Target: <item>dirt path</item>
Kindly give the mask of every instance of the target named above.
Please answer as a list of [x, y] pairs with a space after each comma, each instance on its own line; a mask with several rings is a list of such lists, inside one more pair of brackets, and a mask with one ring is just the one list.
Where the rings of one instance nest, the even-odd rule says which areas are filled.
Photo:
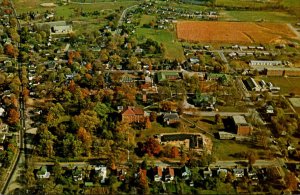
[[294, 32], [298, 39], [300, 39], [300, 32], [299, 32], [289, 23], [286, 25]]

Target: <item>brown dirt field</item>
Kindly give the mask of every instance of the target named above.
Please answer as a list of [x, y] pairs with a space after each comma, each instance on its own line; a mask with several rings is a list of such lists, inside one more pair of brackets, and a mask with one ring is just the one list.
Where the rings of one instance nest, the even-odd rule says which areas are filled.
[[295, 38], [296, 36], [290, 29], [286, 24], [265, 23], [243, 22], [208, 22], [186, 21], [181, 21], [177, 23], [177, 38], [183, 40], [194, 42], [200, 42], [229, 43], [270, 43], [287, 38]]

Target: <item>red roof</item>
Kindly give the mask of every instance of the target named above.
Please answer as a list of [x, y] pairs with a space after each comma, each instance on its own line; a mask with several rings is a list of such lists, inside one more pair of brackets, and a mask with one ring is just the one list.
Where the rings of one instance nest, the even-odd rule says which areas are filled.
[[162, 177], [163, 173], [162, 172], [162, 168], [160, 167], [155, 167], [154, 172], [156, 174]]
[[174, 169], [169, 167], [168, 169], [169, 173], [170, 176], [174, 176]]
[[134, 107], [129, 107], [121, 113], [123, 114], [121, 115], [144, 115], [144, 110], [140, 108]]

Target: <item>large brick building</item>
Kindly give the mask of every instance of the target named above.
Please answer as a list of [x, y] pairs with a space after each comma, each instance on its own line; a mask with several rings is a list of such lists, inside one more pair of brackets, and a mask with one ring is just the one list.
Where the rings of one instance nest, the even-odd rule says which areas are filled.
[[233, 121], [235, 125], [236, 134], [239, 136], [247, 136], [252, 134], [252, 126], [247, 123], [247, 121], [246, 121], [244, 116], [243, 116], [237, 115], [239, 116], [232, 116]]
[[126, 122], [131, 123], [135, 122], [140, 123], [145, 121], [145, 113], [143, 109], [136, 107], [128, 107], [121, 112], [122, 118], [122, 122]]

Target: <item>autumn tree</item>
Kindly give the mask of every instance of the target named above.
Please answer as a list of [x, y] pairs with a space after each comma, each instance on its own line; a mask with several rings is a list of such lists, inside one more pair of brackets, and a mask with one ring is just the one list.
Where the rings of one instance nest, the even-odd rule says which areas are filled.
[[74, 122], [77, 127], [82, 127], [86, 129], [87, 131], [91, 132], [95, 130], [99, 126], [100, 122], [95, 111], [91, 110], [84, 110], [83, 112], [82, 110], [80, 114], [75, 116], [74, 118]]
[[286, 184], [286, 188], [292, 191], [295, 191], [297, 188], [298, 182], [296, 176], [295, 177], [294, 173], [290, 172], [288, 173], [287, 173], [284, 179], [285, 179]]
[[151, 137], [149, 138], [148, 138], [144, 144], [143, 149], [144, 153], [146, 153], [150, 156], [155, 156], [159, 155], [161, 151], [161, 147], [159, 143], [155, 138]]
[[151, 127], [151, 123], [149, 117], [146, 117], [145, 120], [145, 127], [146, 129], [150, 129]]
[[5, 50], [5, 54], [11, 57], [17, 57], [18, 55], [18, 50], [11, 44], [7, 44], [6, 46], [5, 44], [4, 52]]
[[150, 113], [150, 121], [152, 122], [156, 122], [157, 118], [157, 113], [153, 111]]
[[220, 124], [222, 121], [221, 115], [220, 114], [216, 114], [215, 117], [215, 124]]
[[251, 169], [253, 165], [256, 161], [257, 157], [257, 155], [255, 151], [254, 151], [249, 151], [247, 154], [248, 163], [250, 167]]
[[8, 113], [8, 121], [7, 119], [8, 124], [12, 125], [16, 125], [19, 121], [20, 116], [19, 113], [16, 108], [11, 108]]
[[90, 155], [90, 151], [92, 142], [92, 138], [90, 133], [88, 131], [87, 132], [85, 128], [81, 127], [80, 127], [77, 132], [77, 136], [79, 140], [83, 143], [83, 146], [85, 150], [86, 155], [88, 156]]

